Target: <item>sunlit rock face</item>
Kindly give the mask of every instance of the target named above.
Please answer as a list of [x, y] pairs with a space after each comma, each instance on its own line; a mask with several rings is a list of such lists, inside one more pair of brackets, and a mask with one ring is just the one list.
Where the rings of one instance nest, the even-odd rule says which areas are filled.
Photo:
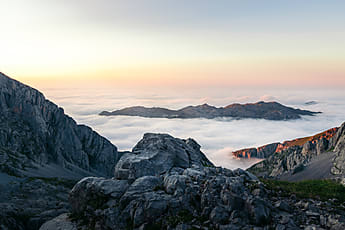
[[279, 144], [276, 150], [266, 159], [248, 169], [248, 170], [257, 175], [265, 177], [269, 177], [277, 179], [290, 180], [296, 181], [308, 179], [320, 179], [333, 178], [341, 180], [345, 175], [345, 159], [344, 155], [345, 143], [344, 139], [345, 135], [345, 123], [338, 128], [333, 128], [326, 131], [310, 137], [296, 139]]
[[319, 154], [328, 148], [328, 144], [331, 138], [337, 133], [338, 129], [339, 128], [335, 127], [313, 136], [303, 138], [299, 138], [281, 143], [274, 143], [258, 147], [259, 148], [252, 148], [244, 149], [233, 152], [233, 156], [240, 158], [253, 158], [251, 157], [260, 158], [266, 158], [275, 153], [278, 153], [291, 147], [296, 146], [303, 146], [305, 145], [303, 153], [307, 154], [309, 152], [315, 149]]
[[[75, 121], [64, 113], [63, 109], [48, 100], [46, 100], [42, 93], [32, 88], [10, 78], [0, 73], [0, 164], [0, 170], [4, 172], [16, 175], [67, 177], [69, 176], [79, 178], [86, 175], [94, 175], [111, 176], [113, 173], [113, 168], [120, 156], [115, 146], [88, 127], [83, 125], [77, 125]], [[56, 169], [55, 173], [50, 169]]]

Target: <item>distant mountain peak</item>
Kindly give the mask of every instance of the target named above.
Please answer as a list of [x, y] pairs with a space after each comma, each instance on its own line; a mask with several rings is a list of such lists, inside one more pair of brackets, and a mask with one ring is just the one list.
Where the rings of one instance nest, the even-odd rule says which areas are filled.
[[282, 120], [299, 119], [303, 115], [311, 116], [319, 113], [306, 110], [296, 109], [285, 106], [277, 102], [270, 102], [258, 101], [260, 102], [243, 104], [236, 103], [228, 105], [224, 107], [216, 107], [205, 103], [201, 105], [193, 106], [187, 106], [181, 109], [176, 110], [172, 110], [164, 108], [156, 107], [149, 108], [140, 106], [135, 106], [113, 111], [112, 112], [104, 111], [98, 115], [111, 116], [121, 115], [128, 116], [136, 116], [154, 118], [179, 118], [183, 119], [194, 118], [206, 118], [211, 119], [219, 117], [248, 118], [253, 118], [273, 120]]

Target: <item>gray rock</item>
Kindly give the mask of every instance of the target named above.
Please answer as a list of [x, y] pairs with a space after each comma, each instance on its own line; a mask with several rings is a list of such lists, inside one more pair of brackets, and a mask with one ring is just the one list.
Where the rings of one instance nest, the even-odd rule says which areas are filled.
[[270, 156], [266, 160], [254, 165], [247, 170], [259, 176], [287, 180], [296, 181], [310, 179], [333, 179], [345, 177], [345, 122], [341, 127], [328, 130], [312, 137], [314, 141], [308, 141], [302, 146], [292, 146]]
[[339, 129], [336, 136], [335, 135], [336, 144], [334, 150], [334, 151], [336, 154], [336, 155], [333, 162], [333, 166], [331, 170], [332, 174], [337, 175], [344, 175], [345, 177], [345, 123], [343, 123], [341, 127]]
[[210, 215], [210, 219], [213, 223], [218, 224], [222, 224], [227, 222], [229, 217], [229, 213], [228, 212], [224, 207], [220, 206], [216, 206], [211, 212]]
[[192, 167], [192, 166], [196, 167], [213, 166], [213, 164], [208, 160], [204, 154], [200, 152], [200, 147], [194, 140], [190, 139], [185, 140], [174, 138], [167, 134], [156, 134], [146, 133], [143, 138], [133, 149], [131, 153], [126, 153], [117, 164], [115, 168], [115, 177], [119, 179], [133, 179], [148, 175], [160, 175], [165, 173], [175, 167], [183, 168], [183, 169]]
[[247, 201], [247, 206], [249, 213], [250, 213], [255, 224], [255, 225], [262, 226], [263, 226], [269, 223], [271, 217], [271, 213], [270, 209], [264, 201], [260, 199], [255, 198], [255, 199]]
[[[121, 169], [128, 169], [128, 175], [142, 175], [138, 177], [127, 177], [119, 179], [87, 178], [79, 182], [71, 191], [70, 198], [72, 209], [71, 215], [75, 217], [79, 227], [86, 229], [181, 229], [298, 229], [310, 226], [332, 225], [339, 229], [344, 225], [343, 212], [332, 207], [326, 202], [309, 200], [297, 200], [300, 198], [289, 196], [279, 196], [280, 192], [267, 189], [255, 176], [243, 170], [230, 170], [217, 167], [206, 167], [196, 160], [192, 163], [188, 159], [188, 166], [180, 162], [181, 149], [186, 149], [185, 141], [178, 139], [172, 140], [171, 136], [157, 134], [151, 142], [149, 137], [139, 145], [140, 151], [130, 153], [134, 157], [128, 158], [124, 155]], [[153, 156], [147, 158], [148, 163], [153, 167], [152, 171], [145, 171], [148, 175], [137, 174], [131, 170], [139, 170], [139, 168], [123, 166], [133, 164], [142, 153]], [[163, 169], [157, 163], [157, 159], [162, 159], [161, 153], [167, 159], [180, 159], [175, 163], [169, 163], [170, 167]], [[205, 156], [200, 152], [194, 151], [186, 154], [194, 154], [193, 159], [201, 159]], [[330, 217], [328, 211], [333, 210], [336, 214]], [[159, 143], [159, 149], [153, 146], [155, 142]], [[148, 148], [156, 154], [150, 155]], [[321, 214], [324, 218], [321, 224]]]
[[275, 207], [279, 209], [284, 211], [289, 212], [291, 211], [291, 209], [288, 203], [284, 201], [278, 201], [275, 203]]
[[43, 224], [39, 229], [40, 230], [78, 230], [77, 225], [70, 220], [67, 213], [65, 213]]
[[[107, 140], [99, 135], [89, 127], [83, 125], [79, 125], [71, 118], [64, 114], [64, 110], [45, 98], [42, 93], [32, 88], [10, 78], [0, 72], [0, 171], [21, 176], [25, 175], [29, 176], [54, 177], [71, 177], [80, 179], [84, 176], [88, 175], [111, 176], [113, 172], [113, 167], [120, 157], [116, 147]], [[59, 168], [54, 172], [50, 172], [48, 165], [55, 165]]]

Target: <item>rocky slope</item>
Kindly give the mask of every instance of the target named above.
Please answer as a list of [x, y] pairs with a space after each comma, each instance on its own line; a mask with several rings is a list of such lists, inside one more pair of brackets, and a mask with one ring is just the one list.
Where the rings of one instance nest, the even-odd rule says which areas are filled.
[[84, 178], [75, 185], [70, 194], [71, 212], [64, 214], [44, 224], [40, 230], [67, 229], [151, 229], [262, 229], [302, 229], [306, 227], [341, 229], [345, 227], [344, 211], [329, 203], [310, 199], [298, 199], [294, 196], [288, 197], [282, 197], [280, 192], [271, 191], [252, 174], [239, 169], [232, 171], [224, 168], [214, 167], [200, 150], [200, 146], [191, 139], [185, 140], [177, 139], [165, 134], [146, 134], [140, 142], [133, 148], [132, 152], [126, 153], [115, 167], [114, 178], [108, 179], [92, 177]]
[[[6, 183], [0, 182], [0, 230], [36, 230], [40, 228], [43, 223], [69, 211], [70, 207], [68, 200], [68, 194], [72, 187], [77, 182], [73, 180], [46, 178], [10, 178], [12, 182]], [[2, 181], [4, 179], [4, 175], [0, 176]]]
[[273, 154], [269, 155], [267, 159], [254, 165], [248, 170], [256, 175], [278, 179], [297, 181], [302, 180], [311, 179], [337, 178], [342, 179], [345, 175], [345, 153], [344, 149], [345, 145], [345, 123], [338, 128], [335, 128], [309, 138], [297, 139], [299, 143], [305, 143], [302, 145], [292, 145], [279, 151], [275, 151]]
[[136, 116], [154, 118], [179, 118], [183, 119], [188, 118], [206, 118], [211, 119], [219, 117], [248, 118], [259, 118], [271, 120], [285, 120], [301, 118], [301, 115], [307, 115], [311, 116], [318, 113], [305, 110], [296, 109], [288, 107], [276, 102], [257, 102], [259, 103], [237, 104], [233, 104], [223, 107], [219, 107], [219, 108], [206, 104], [195, 106], [188, 106], [178, 110], [172, 110], [158, 107], [148, 108], [141, 106], [129, 107], [111, 112], [105, 111], [101, 112], [100, 115], [107, 116], [123, 115], [130, 116]]
[[87, 175], [91, 175], [110, 176], [113, 171], [113, 167], [120, 157], [116, 147], [107, 140], [99, 135], [90, 128], [83, 125], [77, 125], [75, 121], [64, 113], [63, 109], [48, 100], [38, 91], [6, 76], [0, 72], [0, 171], [19, 176], [51, 176], [80, 178]]
[[[278, 143], [280, 142], [265, 145], [257, 148], [250, 148], [238, 150], [233, 152], [233, 156], [240, 158], [250, 158], [254, 157], [259, 158], [266, 158], [272, 155], [272, 154], [281, 152], [281, 151], [289, 148], [295, 146], [302, 146], [308, 142], [313, 143], [311, 144], [317, 145], [319, 141], [321, 143], [320, 144], [325, 142], [329, 143], [328, 142], [337, 132], [338, 128], [336, 127], [317, 134], [312, 136], [302, 138], [298, 138], [293, 140], [285, 141], [282, 143]], [[320, 148], [319, 151], [321, 151]]]
[[[101, 176], [108, 177], [112, 176], [114, 167], [121, 155], [115, 146], [88, 127], [83, 125], [77, 125], [73, 119], [64, 114], [63, 110], [45, 98], [42, 93], [32, 88], [10, 78], [0, 72], [0, 229], [37, 229], [46, 221], [68, 210], [68, 193], [76, 181], [86, 176]], [[56, 176], [60, 179], [52, 179]], [[74, 182], [70, 183], [71, 178]]]

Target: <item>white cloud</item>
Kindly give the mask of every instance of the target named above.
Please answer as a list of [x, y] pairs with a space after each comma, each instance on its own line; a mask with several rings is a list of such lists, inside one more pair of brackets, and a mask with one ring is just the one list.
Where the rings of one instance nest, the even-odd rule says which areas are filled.
[[[339, 126], [345, 119], [345, 93], [338, 91], [286, 91], [272, 90], [272, 92], [264, 91], [237, 90], [219, 91], [202, 95], [190, 93], [189, 96], [164, 93], [155, 93], [139, 94], [135, 92], [122, 92], [118, 90], [106, 91], [97, 90], [93, 91], [80, 89], [73, 92], [55, 89], [56, 90], [43, 90], [50, 100], [65, 108], [66, 113], [70, 115], [79, 123], [88, 125], [107, 138], [121, 150], [129, 150], [139, 141], [145, 132], [167, 133], [180, 138], [193, 137], [202, 147], [202, 151], [217, 165], [233, 169], [238, 167], [245, 168], [258, 161], [255, 158], [247, 161], [234, 159], [231, 155], [232, 150], [249, 147], [311, 135], [335, 126]], [[284, 104], [315, 111], [323, 111], [323, 113], [313, 117], [304, 117], [300, 120], [284, 121], [271, 121], [260, 119], [246, 119], [238, 120], [229, 118], [209, 119], [165, 119], [159, 118], [155, 119], [123, 116], [109, 117], [97, 116], [101, 110], [111, 110], [134, 105], [157, 106], [172, 108], [178, 108], [188, 105], [194, 105], [206, 102], [218, 106], [222, 106], [237, 102], [255, 102], [263, 99], [270, 100], [276, 100]], [[306, 106], [305, 101], [317, 100], [318, 104]]]

